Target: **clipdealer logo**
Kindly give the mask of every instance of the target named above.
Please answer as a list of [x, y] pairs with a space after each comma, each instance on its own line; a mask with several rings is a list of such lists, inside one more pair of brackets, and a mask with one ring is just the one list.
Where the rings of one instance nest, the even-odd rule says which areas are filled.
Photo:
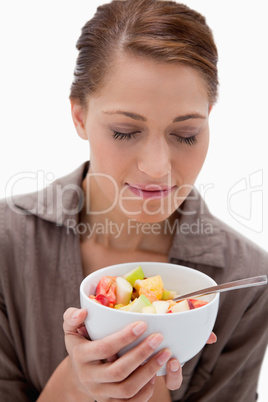
[[[31, 171], [19, 172], [11, 177], [6, 184], [6, 201], [9, 206], [14, 212], [24, 214], [30, 213], [42, 215], [44, 213], [53, 215], [57, 214], [58, 220], [60, 223], [60, 217], [58, 214], [73, 216], [80, 212], [85, 202], [84, 194], [80, 186], [73, 184], [62, 185], [58, 184], [52, 184], [55, 179], [55, 175], [51, 172], [39, 171]], [[232, 218], [242, 226], [256, 233], [261, 233], [264, 228], [264, 171], [260, 169], [235, 182], [229, 189], [226, 194], [226, 205], [227, 211]], [[37, 202], [30, 211], [16, 209], [16, 198], [18, 193], [18, 189], [23, 189], [23, 184], [30, 182], [33, 184], [33, 191], [37, 193]], [[115, 195], [113, 204], [105, 211], [92, 211], [89, 204], [87, 202], [87, 213], [92, 215], [97, 214], [105, 214], [114, 208], [117, 202], [124, 212], [123, 201], [132, 199], [129, 197], [125, 197], [123, 192], [121, 194], [114, 179], [110, 176], [104, 175], [114, 188]], [[199, 198], [198, 191], [201, 196], [201, 203], [199, 213], [202, 216], [204, 212], [204, 202], [207, 197], [207, 192], [214, 190], [216, 186], [212, 183], [200, 184], [198, 188], [190, 187], [195, 191], [188, 197], [190, 200]], [[76, 193], [75, 201], [71, 207], [65, 208], [65, 199], [69, 192]], [[191, 215], [197, 212], [193, 210], [185, 211], [179, 208], [179, 212], [183, 215]], [[110, 229], [118, 232], [121, 228], [112, 228], [110, 223]], [[178, 191], [177, 195], [178, 201], [180, 198], [180, 192]], [[70, 228], [74, 225], [70, 220]], [[184, 191], [183, 186], [179, 191]], [[53, 199], [53, 203], [48, 201]], [[202, 230], [201, 225], [198, 230]]]
[[74, 218], [69, 218], [66, 223], [67, 234], [72, 233], [89, 238], [95, 235], [103, 235], [110, 234], [116, 239], [121, 236], [123, 237], [127, 234], [140, 235], [138, 234], [148, 235], [152, 234], [154, 235], [165, 234], [200, 235], [200, 234], [211, 235], [213, 234], [213, 226], [210, 222], [206, 222], [204, 219], [198, 218], [193, 222], [190, 223], [186, 222], [181, 222], [180, 219], [176, 219], [172, 224], [166, 219], [162, 224], [157, 222], [151, 224], [138, 222], [134, 219], [130, 219], [125, 223], [117, 224], [106, 218], [103, 222], [96, 222], [92, 224], [82, 222], [78, 223]]
[[263, 170], [261, 169], [238, 181], [229, 189], [227, 196], [227, 205], [228, 211], [232, 217], [236, 221], [246, 228], [257, 233], [261, 233], [263, 230]]

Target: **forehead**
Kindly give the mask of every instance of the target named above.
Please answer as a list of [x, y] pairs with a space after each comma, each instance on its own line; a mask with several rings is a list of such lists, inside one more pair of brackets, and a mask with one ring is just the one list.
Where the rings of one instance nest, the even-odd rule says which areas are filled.
[[106, 76], [103, 84], [98, 94], [91, 97], [94, 103], [113, 104], [122, 107], [122, 103], [126, 106], [134, 106], [139, 109], [148, 107], [175, 108], [179, 106], [188, 109], [194, 109], [208, 106], [208, 95], [205, 83], [199, 72], [192, 68], [183, 64], [159, 63], [146, 58], [129, 55], [121, 55], [116, 58], [110, 70]]

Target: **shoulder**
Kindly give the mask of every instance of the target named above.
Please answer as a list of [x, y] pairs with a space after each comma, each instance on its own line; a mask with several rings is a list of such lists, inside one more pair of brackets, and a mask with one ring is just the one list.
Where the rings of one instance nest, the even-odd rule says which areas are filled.
[[222, 245], [222, 249], [225, 255], [225, 268], [232, 270], [236, 270], [236, 273], [242, 277], [259, 275], [264, 274], [268, 275], [268, 253], [258, 245], [241, 233], [220, 220], [216, 217], [209, 213], [210, 215], [210, 219], [213, 224], [222, 235], [223, 242]]
[[264, 274], [268, 275], [268, 253], [241, 233], [234, 229], [212, 214], [199, 193], [195, 192], [195, 196], [189, 197], [179, 211], [177, 220], [178, 224], [170, 254], [170, 258], [179, 259], [180, 263], [195, 267], [217, 277], [221, 280], [233, 280], [249, 276], [254, 276]]
[[21, 209], [16, 206], [14, 199], [10, 198], [0, 200], [0, 236], [1, 258], [3, 255], [3, 250], [8, 251], [14, 243], [19, 244], [19, 239], [23, 234], [27, 215], [31, 215], [26, 211]]
[[36, 225], [46, 226], [46, 223], [53, 223], [52, 227], [64, 225], [68, 217], [77, 218], [79, 212], [81, 207], [81, 199], [83, 202], [83, 192], [81, 188], [81, 184], [84, 177], [88, 170], [89, 164], [86, 162], [73, 172], [56, 180], [50, 185], [39, 191], [26, 194], [11, 196], [8, 198], [0, 200], [0, 214], [1, 230], [0, 235], [2, 240], [9, 242], [12, 238], [20, 235], [20, 231], [23, 231], [23, 226], [35, 222]]
[[0, 233], [0, 270], [1, 280], [4, 284], [10, 278], [16, 276], [19, 285], [21, 277], [23, 279], [26, 273], [33, 265], [28, 262], [34, 261], [34, 253], [36, 248], [45, 243], [44, 239], [47, 238], [52, 230], [47, 222], [25, 209], [18, 207], [16, 203], [27, 203], [29, 200], [28, 195], [24, 195], [11, 198], [0, 200], [0, 224], [1, 228]]
[[29, 264], [29, 261], [33, 261], [36, 255], [43, 257], [44, 253], [42, 250], [48, 250], [56, 244], [65, 233], [63, 229], [68, 219], [77, 220], [80, 206], [80, 199], [84, 198], [81, 188], [81, 183], [88, 169], [88, 163], [85, 163], [76, 170], [70, 174], [58, 179], [49, 186], [37, 192], [27, 194], [12, 196], [8, 198], [0, 200], [0, 268], [2, 273], [5, 272], [9, 276], [16, 271], [21, 275]]

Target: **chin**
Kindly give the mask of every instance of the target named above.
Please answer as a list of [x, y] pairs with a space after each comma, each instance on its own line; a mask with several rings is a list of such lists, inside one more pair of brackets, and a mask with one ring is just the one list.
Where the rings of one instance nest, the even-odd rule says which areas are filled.
[[148, 214], [144, 212], [138, 215], [133, 215], [129, 214], [127, 217], [128, 219], [137, 222], [135, 223], [140, 223], [144, 224], [146, 223], [151, 224], [155, 224], [160, 223], [164, 221], [169, 218], [172, 214], [166, 213], [168, 214]]
[[166, 220], [171, 217], [184, 200], [178, 203], [174, 203], [173, 199], [168, 201], [170, 202], [160, 203], [156, 200], [149, 203], [143, 204], [138, 206], [138, 207], [131, 210], [125, 210], [124, 213], [127, 219], [135, 221], [138, 223], [147, 223], [149, 224], [160, 223]]

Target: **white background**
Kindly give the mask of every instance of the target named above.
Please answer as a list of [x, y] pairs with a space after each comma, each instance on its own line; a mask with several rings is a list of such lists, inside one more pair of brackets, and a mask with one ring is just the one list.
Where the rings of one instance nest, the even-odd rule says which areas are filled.
[[[0, 76], [1, 83], [0, 156], [0, 196], [32, 191], [73, 170], [88, 158], [88, 144], [77, 137], [72, 123], [68, 97], [77, 53], [75, 47], [81, 28], [103, 1], [81, 0], [76, 1], [66, 0], [11, 0], [0, 3], [0, 29], [1, 51]], [[213, 213], [268, 251], [268, 233], [267, 200], [267, 175], [268, 170], [267, 143], [268, 125], [267, 121], [268, 67], [267, 47], [268, 27], [265, 1], [233, 0], [220, 1], [206, 0], [187, 0], [183, 2], [204, 14], [214, 33], [219, 52], [220, 98], [210, 117], [211, 143], [207, 160], [196, 184], [202, 193], [205, 188], [204, 197]], [[268, 388], [267, 384], [268, 362], [266, 357], [259, 386], [260, 402], [267, 401]], [[39, 181], [35, 180], [38, 173]]]

